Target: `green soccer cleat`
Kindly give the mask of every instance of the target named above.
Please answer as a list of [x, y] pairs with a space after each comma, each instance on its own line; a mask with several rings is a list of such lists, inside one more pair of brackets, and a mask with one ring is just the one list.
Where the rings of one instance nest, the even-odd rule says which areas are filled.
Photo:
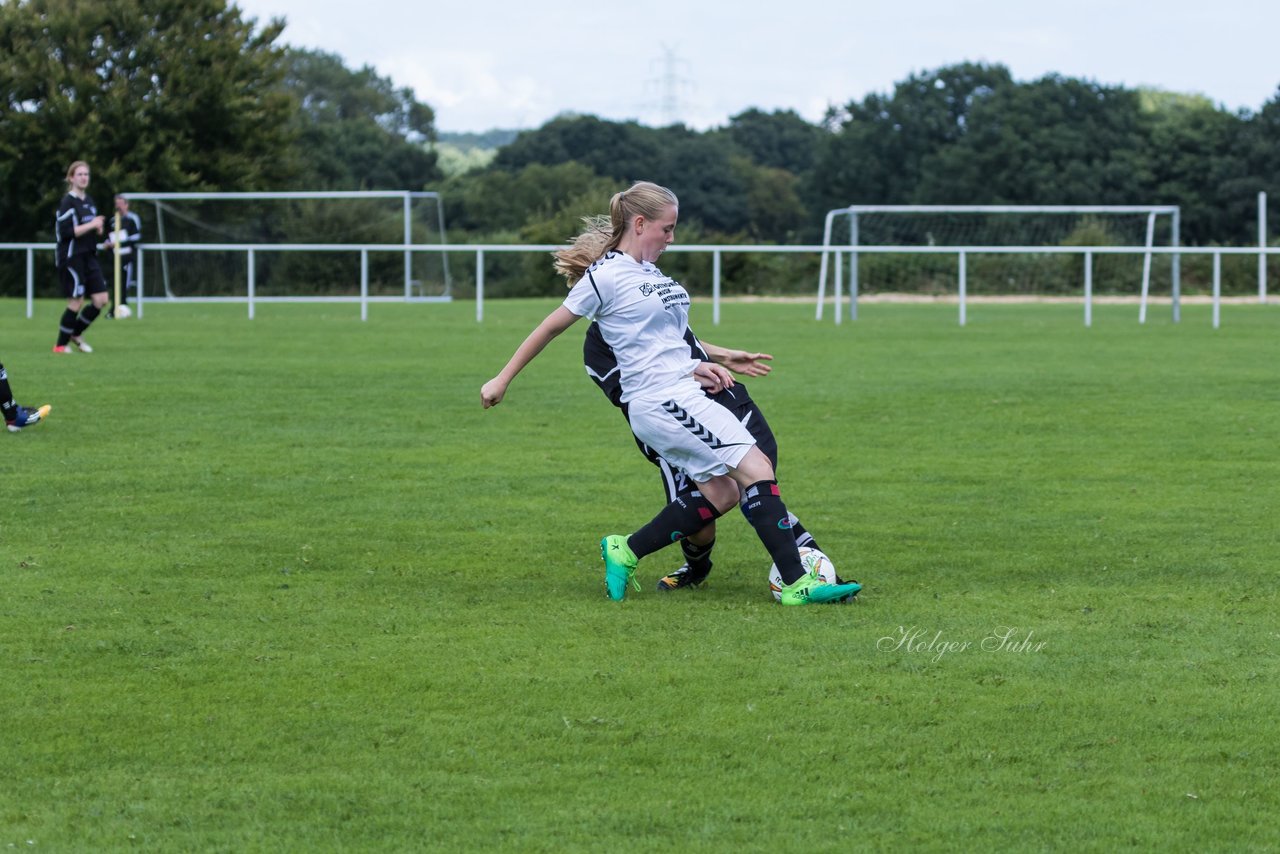
[[638, 560], [627, 544], [627, 537], [620, 535], [608, 535], [601, 540], [601, 552], [605, 567], [605, 579], [608, 597], [616, 602], [625, 599], [627, 587], [631, 583], [638, 591], [639, 585], [634, 576]]
[[791, 584], [782, 586], [780, 601], [783, 605], [823, 604], [839, 602], [852, 596], [862, 589], [858, 583], [832, 584], [822, 579], [819, 572], [815, 569]]

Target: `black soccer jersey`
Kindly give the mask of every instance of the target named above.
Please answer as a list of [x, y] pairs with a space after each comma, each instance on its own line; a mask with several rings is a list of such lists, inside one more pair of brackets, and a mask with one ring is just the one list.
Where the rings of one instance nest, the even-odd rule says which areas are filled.
[[[622, 391], [617, 359], [613, 351], [605, 341], [597, 323], [593, 322], [588, 327], [584, 342], [584, 362], [587, 374], [597, 385], [613, 405], [622, 408]], [[709, 397], [731, 409], [751, 401], [745, 385], [739, 381], [733, 386]], [[684, 338], [689, 345], [692, 358], [707, 362], [711, 360], [690, 328], [685, 327]]]
[[71, 193], [67, 193], [62, 199], [57, 212], [55, 227], [57, 243], [56, 252], [56, 262], [59, 267], [65, 266], [71, 257], [92, 252], [96, 250], [96, 233], [85, 233], [78, 237], [75, 234], [75, 227], [91, 221], [98, 216], [96, 206], [91, 196], [87, 195], [82, 199]]
[[132, 259], [133, 247], [139, 246], [141, 239], [141, 220], [138, 214], [131, 211], [121, 216], [121, 229], [123, 233], [118, 241], [119, 247], [119, 253], [127, 264]]

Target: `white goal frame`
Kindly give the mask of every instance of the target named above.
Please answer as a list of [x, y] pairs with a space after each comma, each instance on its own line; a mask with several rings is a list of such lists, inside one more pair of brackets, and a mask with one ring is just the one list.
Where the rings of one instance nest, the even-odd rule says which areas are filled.
[[[261, 192], [141, 192], [120, 194], [130, 201], [153, 201], [159, 240], [162, 245], [166, 243], [163, 214], [160, 202], [187, 200], [193, 201], [248, 200], [402, 199], [403, 203], [402, 223], [403, 227], [405, 300], [412, 298], [413, 285], [412, 274], [412, 206], [415, 199], [434, 199], [436, 208], [440, 246], [447, 244], [442, 200], [439, 193], [424, 191], [265, 191]], [[447, 253], [441, 252], [444, 287], [444, 299], [451, 299], [452, 290]], [[168, 269], [168, 259], [164, 249], [160, 249], [162, 277], [166, 296], [172, 298]], [[325, 248], [343, 248], [336, 244]]]
[[[849, 292], [851, 318], [855, 318], [858, 290], [858, 257], [860, 252], [911, 252], [911, 247], [880, 247], [859, 245], [858, 216], [869, 213], [994, 214], [1050, 214], [1073, 215], [1102, 214], [1145, 214], [1147, 218], [1145, 245], [1131, 249], [1144, 255], [1141, 295], [1140, 322], [1145, 322], [1156, 218], [1160, 216], [1170, 216], [1171, 230], [1169, 249], [1172, 254], [1171, 291], [1174, 321], [1178, 322], [1180, 313], [1180, 260], [1177, 250], [1180, 245], [1180, 207], [1175, 205], [853, 205], [828, 211], [825, 217], [815, 319], [822, 320], [830, 258], [836, 256], [835, 277], [836, 321], [840, 319], [839, 304], [840, 300], [841, 256], [847, 252], [849, 257]], [[963, 289], [965, 278], [965, 254], [971, 252], [1020, 254], [1046, 250], [1050, 247], [1016, 246], [984, 247], [969, 246], [931, 247], [921, 251], [955, 253], [960, 257], [959, 280]], [[833, 244], [834, 222], [840, 216], [849, 216], [849, 238], [847, 243]], [[1104, 247], [1073, 247], [1073, 251], [1086, 252]], [[1086, 269], [1086, 281], [1091, 277]]]

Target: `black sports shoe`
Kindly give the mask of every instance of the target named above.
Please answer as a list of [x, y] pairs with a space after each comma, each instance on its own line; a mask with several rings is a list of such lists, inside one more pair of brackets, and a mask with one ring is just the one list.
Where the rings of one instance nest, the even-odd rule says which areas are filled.
[[52, 405], [46, 404], [37, 408], [28, 408], [17, 405], [12, 413], [13, 420], [6, 422], [7, 429], [11, 432], [18, 432], [24, 428], [38, 423], [48, 416]]
[[686, 563], [659, 580], [657, 584], [657, 591], [664, 592], [685, 587], [698, 586], [706, 580], [710, 570], [700, 573], [694, 573]]

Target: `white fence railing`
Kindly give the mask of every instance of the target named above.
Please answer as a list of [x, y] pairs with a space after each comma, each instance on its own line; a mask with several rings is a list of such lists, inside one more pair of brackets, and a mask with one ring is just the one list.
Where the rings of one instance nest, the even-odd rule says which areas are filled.
[[[970, 254], [1039, 254], [1083, 255], [1082, 280], [1085, 326], [1091, 325], [1093, 300], [1092, 285], [1094, 255], [1139, 255], [1144, 257], [1143, 271], [1139, 284], [1139, 323], [1146, 323], [1150, 290], [1151, 256], [1156, 255], [1189, 256], [1202, 255], [1211, 257], [1213, 270], [1212, 287], [1213, 323], [1216, 329], [1220, 323], [1221, 287], [1221, 259], [1223, 255], [1258, 256], [1258, 303], [1266, 303], [1266, 258], [1280, 253], [1280, 247], [1119, 247], [937, 246], [919, 247], [891, 246], [833, 245], [824, 249], [833, 256], [835, 323], [842, 323], [842, 279], [843, 259], [848, 256], [854, 264], [858, 256], [868, 254], [936, 254], [957, 256], [957, 290], [960, 326], [967, 322], [967, 259]], [[1181, 297], [1179, 281], [1175, 277], [1171, 295], [1172, 318], [1175, 323], [1181, 320]], [[820, 278], [815, 319], [822, 320], [825, 299], [825, 278]], [[848, 296], [850, 317], [856, 319], [858, 297], [855, 279], [851, 279], [851, 291]]]
[[[372, 252], [421, 252], [474, 253], [476, 320], [483, 321], [485, 292], [485, 256], [490, 253], [552, 252], [560, 245], [462, 244], [369, 244], [365, 245], [255, 244], [150, 244], [139, 253], [139, 261], [148, 250], [247, 252], [247, 276], [244, 296], [212, 297], [146, 296], [144, 276], [138, 276], [136, 301], [138, 317], [143, 316], [147, 300], [176, 303], [189, 302], [245, 302], [249, 318], [254, 318], [255, 304], [273, 302], [331, 302], [360, 303], [361, 320], [367, 320], [369, 303], [446, 301], [451, 297], [414, 297], [407, 290], [403, 296], [377, 296], [369, 294], [368, 257]], [[856, 287], [844, 295], [841, 270], [845, 259], [868, 254], [929, 254], [954, 255], [957, 259], [957, 297], [960, 325], [967, 323], [967, 259], [972, 254], [1068, 254], [1082, 255], [1082, 289], [1085, 326], [1092, 323], [1093, 294], [1092, 289], [1093, 263], [1095, 255], [1138, 255], [1211, 256], [1213, 273], [1213, 326], [1220, 325], [1221, 256], [1244, 255], [1258, 257], [1258, 302], [1267, 302], [1265, 267], [1267, 256], [1280, 254], [1280, 247], [1164, 247], [930, 246], [926, 247], [829, 245], [766, 246], [762, 245], [686, 245], [670, 247], [667, 252], [712, 254], [712, 323], [719, 325], [722, 290], [722, 259], [725, 254], [765, 253], [770, 254], [810, 253], [833, 262], [834, 276], [833, 291], [834, 323], [841, 324], [846, 304], [851, 321], [857, 317], [858, 297]], [[340, 296], [263, 296], [256, 293], [254, 262], [255, 254], [278, 252], [359, 252], [361, 260], [360, 295]], [[26, 252], [26, 302], [28, 319], [34, 311], [34, 252], [54, 250], [53, 243], [0, 243], [0, 250]], [[1144, 277], [1136, 284], [1140, 294], [1139, 323], [1147, 321], [1150, 263], [1144, 263]], [[816, 319], [821, 321], [826, 300], [825, 280], [821, 280], [816, 299]], [[1180, 321], [1180, 294], [1176, 285], [1170, 297], [1174, 322]]]

